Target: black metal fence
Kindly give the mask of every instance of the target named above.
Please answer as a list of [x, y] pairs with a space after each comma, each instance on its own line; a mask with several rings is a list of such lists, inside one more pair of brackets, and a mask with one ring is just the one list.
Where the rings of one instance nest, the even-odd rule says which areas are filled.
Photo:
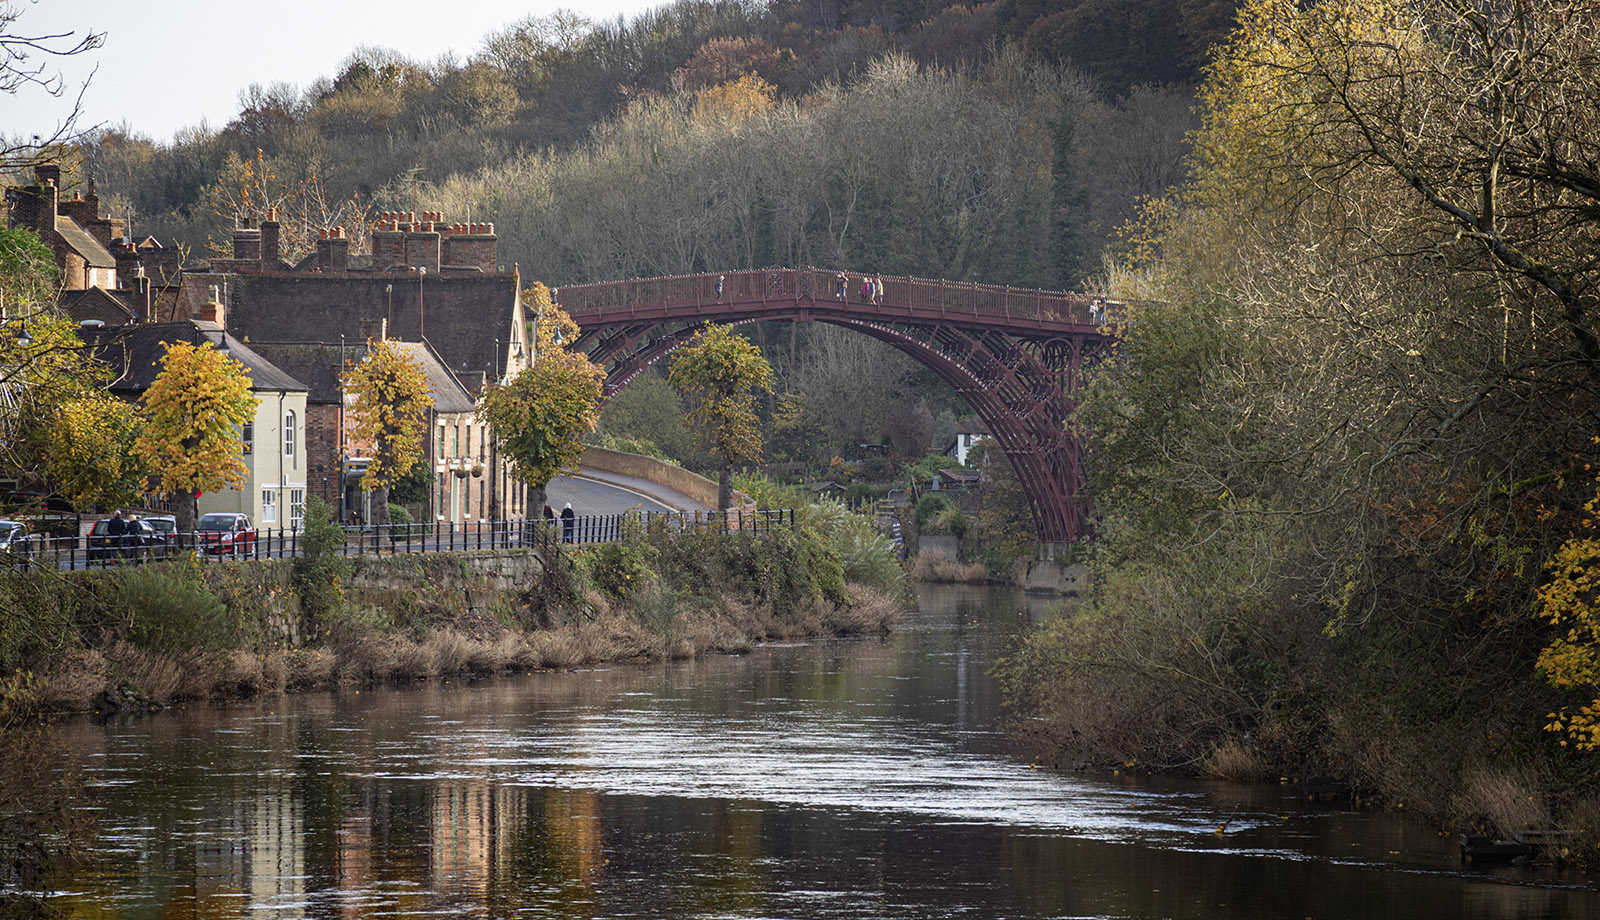
[[[689, 532], [746, 533], [757, 535], [795, 526], [796, 518], [793, 509], [765, 511], [693, 512], [631, 512], [615, 515], [544, 519], [394, 525], [387, 527], [343, 527], [346, 539], [340, 548], [341, 555], [393, 554], [536, 548], [549, 551], [561, 544], [592, 544], [618, 541], [633, 527]], [[125, 536], [50, 537], [35, 534], [0, 552], [0, 570], [34, 567], [79, 570], [191, 556], [203, 562], [285, 558], [301, 556], [303, 534], [293, 529], [264, 529], [235, 534], [201, 533]]]

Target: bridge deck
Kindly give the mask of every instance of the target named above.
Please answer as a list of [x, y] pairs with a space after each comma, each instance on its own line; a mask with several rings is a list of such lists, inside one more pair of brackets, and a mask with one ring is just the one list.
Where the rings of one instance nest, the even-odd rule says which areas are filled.
[[559, 305], [584, 327], [703, 319], [725, 321], [763, 317], [790, 318], [797, 306], [808, 311], [812, 319], [829, 319], [951, 323], [1023, 333], [1093, 333], [1100, 301], [1084, 294], [904, 277], [881, 277], [882, 293], [875, 298], [861, 291], [866, 276], [811, 269], [768, 269], [643, 279], [561, 287], [556, 293]]

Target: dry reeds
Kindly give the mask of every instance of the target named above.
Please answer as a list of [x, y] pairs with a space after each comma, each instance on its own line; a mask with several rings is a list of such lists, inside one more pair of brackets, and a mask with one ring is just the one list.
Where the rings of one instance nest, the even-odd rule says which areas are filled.
[[912, 581], [936, 583], [983, 584], [989, 580], [987, 568], [979, 563], [963, 563], [954, 560], [939, 558], [929, 555], [920, 555], [915, 558], [910, 571]]
[[1198, 764], [1199, 773], [1207, 777], [1235, 781], [1252, 781], [1262, 779], [1268, 773], [1265, 760], [1258, 751], [1235, 738], [1227, 738], [1215, 746]]

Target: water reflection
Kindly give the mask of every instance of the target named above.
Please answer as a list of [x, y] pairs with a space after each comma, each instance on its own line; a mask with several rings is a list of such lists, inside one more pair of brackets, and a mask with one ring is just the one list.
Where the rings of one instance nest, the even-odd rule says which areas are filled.
[[748, 656], [649, 668], [624, 667], [367, 693], [325, 695], [73, 727], [70, 736], [97, 791], [104, 835], [97, 869], [64, 883], [61, 904], [72, 916], [376, 917], [398, 915], [593, 917], [1031, 917], [1594, 916], [1600, 901], [1587, 880], [1515, 870], [1497, 877], [1462, 872], [1447, 839], [1391, 815], [1313, 808], [1288, 789], [1058, 775], [1006, 756], [988, 664], [1041, 611], [1005, 591], [946, 589], [925, 593], [920, 617], [888, 639], [764, 648]]

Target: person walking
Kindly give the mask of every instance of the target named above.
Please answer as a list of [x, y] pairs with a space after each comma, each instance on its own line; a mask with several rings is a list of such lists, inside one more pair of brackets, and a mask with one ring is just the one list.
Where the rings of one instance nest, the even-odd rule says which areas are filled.
[[566, 543], [570, 543], [574, 542], [575, 521], [576, 516], [569, 501], [565, 504], [564, 508], [560, 514], [562, 525], [562, 542]]
[[881, 305], [883, 292], [884, 288], [881, 276], [874, 276], [873, 285], [873, 298], [872, 302], [876, 305]]
[[838, 301], [843, 302], [847, 300], [847, 290], [848, 280], [845, 274], [839, 273], [836, 278], [836, 285], [835, 296]]
[[719, 275], [719, 276], [715, 283], [716, 300], [720, 303], [723, 299], [725, 275]]

